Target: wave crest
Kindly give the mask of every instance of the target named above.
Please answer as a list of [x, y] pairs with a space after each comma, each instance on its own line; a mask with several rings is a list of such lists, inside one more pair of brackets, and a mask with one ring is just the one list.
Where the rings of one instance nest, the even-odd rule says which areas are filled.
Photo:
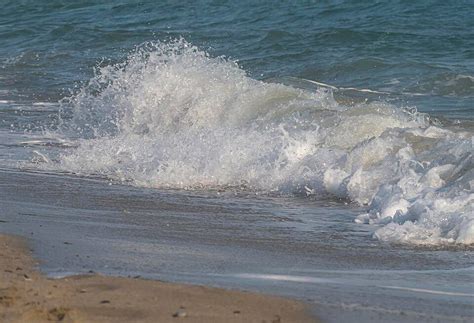
[[78, 149], [62, 154], [56, 168], [83, 174], [101, 174], [113, 179], [151, 187], [194, 188], [244, 187], [249, 190], [287, 194], [330, 195], [368, 205], [368, 213], [358, 216], [356, 221], [378, 225], [375, 236], [382, 240], [413, 244], [474, 243], [473, 187], [474, 183], [472, 131], [453, 131], [430, 124], [425, 116], [414, 111], [410, 113], [383, 102], [360, 102], [355, 104], [336, 100], [331, 89], [321, 87], [312, 91], [276, 83], [267, 83], [250, 78], [236, 63], [221, 57], [214, 58], [183, 40], [166, 43], [148, 43], [136, 50], [125, 62], [98, 68], [95, 77], [76, 95], [65, 101], [72, 108], [72, 117], [64, 122], [64, 131], [78, 138]]

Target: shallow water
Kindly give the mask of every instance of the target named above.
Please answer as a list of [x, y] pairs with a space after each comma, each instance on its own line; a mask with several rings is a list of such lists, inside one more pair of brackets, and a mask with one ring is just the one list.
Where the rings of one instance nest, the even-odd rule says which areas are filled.
[[398, 3], [378, 3], [339, 1], [333, 3], [207, 2], [188, 4], [121, 1], [86, 1], [79, 4], [62, 1], [6, 1], [0, 14], [0, 36], [0, 230], [30, 236], [37, 256], [44, 260], [43, 270], [53, 275], [89, 270], [264, 291], [301, 298], [315, 304], [317, 314], [329, 320], [462, 321], [473, 315], [474, 169], [474, 50], [472, 1]]
[[415, 322], [467, 322], [473, 314], [474, 285], [474, 257], [469, 248], [434, 249], [430, 248], [411, 248], [382, 244], [372, 238], [367, 226], [351, 221], [358, 209], [333, 201], [309, 201], [304, 199], [245, 196], [237, 194], [146, 189], [120, 185], [109, 185], [102, 180], [72, 177], [63, 175], [1, 170], [0, 177], [1, 183], [15, 183], [0, 186], [2, 210], [1, 231], [23, 235], [29, 238], [35, 255], [41, 259], [41, 269], [54, 277], [75, 273], [86, 273], [91, 270], [105, 273], [193, 283], [258, 291], [294, 297], [309, 303], [317, 315], [330, 322], [345, 320], [360, 322], [394, 321]]

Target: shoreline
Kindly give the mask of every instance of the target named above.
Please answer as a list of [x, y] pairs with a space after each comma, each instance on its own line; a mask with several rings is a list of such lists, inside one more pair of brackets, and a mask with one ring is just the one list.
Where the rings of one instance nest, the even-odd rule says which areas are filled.
[[148, 322], [178, 322], [184, 319], [189, 322], [317, 322], [303, 303], [278, 297], [246, 292], [141, 279], [107, 276], [97, 274], [70, 276], [58, 279], [47, 278], [35, 269], [37, 263], [32, 257], [24, 238], [8, 235], [0, 234], [0, 321], [17, 322], [49, 322], [53, 321], [72, 322], [127, 322], [131, 321]]

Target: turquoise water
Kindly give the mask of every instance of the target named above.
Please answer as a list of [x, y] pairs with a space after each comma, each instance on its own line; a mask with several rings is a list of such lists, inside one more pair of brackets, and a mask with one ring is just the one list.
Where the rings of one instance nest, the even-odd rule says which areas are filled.
[[[240, 66], [253, 78], [261, 79], [289, 76], [319, 81], [339, 87], [358, 87], [394, 93], [402, 100], [410, 101], [421, 110], [455, 118], [472, 118], [474, 87], [474, 14], [472, 1], [393, 1], [389, 2], [367, 1], [240, 1], [236, 2], [216, 1], [197, 1], [178, 3], [170, 1], [10, 1], [4, 0], [0, 16], [0, 37], [2, 44], [0, 51], [0, 99], [56, 101], [78, 82], [89, 80], [94, 66], [121, 59], [136, 46], [146, 41], [183, 37], [189, 42], [207, 51], [213, 56], [224, 55], [238, 61]], [[416, 93], [423, 97], [412, 97]]]

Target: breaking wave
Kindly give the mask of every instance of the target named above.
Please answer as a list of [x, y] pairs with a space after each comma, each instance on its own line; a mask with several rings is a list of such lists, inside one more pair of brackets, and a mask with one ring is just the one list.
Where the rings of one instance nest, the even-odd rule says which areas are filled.
[[130, 182], [134, 185], [162, 188], [225, 188], [234, 187], [261, 192], [283, 194], [329, 195], [367, 205], [367, 213], [358, 216], [355, 221], [377, 225], [375, 236], [382, 241], [415, 244], [474, 244], [474, 202], [473, 131], [468, 129], [451, 130], [434, 124], [427, 115], [379, 101], [363, 101], [337, 100], [333, 89], [322, 87], [311, 90], [252, 79], [234, 62], [221, 57], [212, 57], [182, 39], [166, 43], [148, 43], [136, 50], [125, 62], [97, 68], [95, 75], [78, 93], [62, 102], [65, 112], [72, 114], [63, 122], [62, 135], [76, 140], [77, 148], [62, 153], [54, 168], [81, 174], [100, 174], [115, 180]]

